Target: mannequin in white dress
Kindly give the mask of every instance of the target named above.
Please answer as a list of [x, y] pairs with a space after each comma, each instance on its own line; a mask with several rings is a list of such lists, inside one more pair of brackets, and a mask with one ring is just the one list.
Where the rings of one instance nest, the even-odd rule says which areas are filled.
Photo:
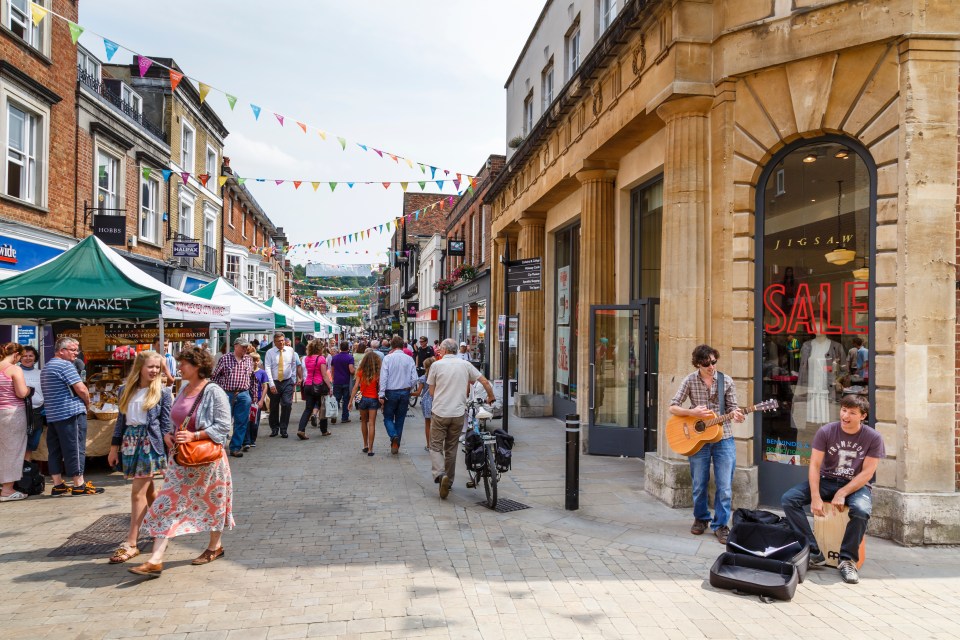
[[814, 338], [803, 343], [800, 350], [801, 360], [797, 390], [797, 397], [794, 407], [794, 421], [797, 428], [803, 430], [806, 424], [814, 424], [818, 426], [837, 418], [836, 411], [831, 401], [833, 387], [842, 353], [842, 346], [825, 335], [819, 334]]

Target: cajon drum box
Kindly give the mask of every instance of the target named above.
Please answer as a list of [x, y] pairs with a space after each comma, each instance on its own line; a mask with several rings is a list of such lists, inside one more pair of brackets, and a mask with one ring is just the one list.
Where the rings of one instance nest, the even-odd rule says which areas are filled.
[[[824, 517], [814, 516], [814, 534], [819, 548], [825, 557], [827, 566], [837, 567], [839, 563], [839, 553], [842, 541], [849, 518], [848, 509], [839, 510], [832, 503], [824, 502]], [[865, 544], [866, 538], [865, 536], [860, 545], [857, 567], [859, 568], [863, 565], [865, 558]]]

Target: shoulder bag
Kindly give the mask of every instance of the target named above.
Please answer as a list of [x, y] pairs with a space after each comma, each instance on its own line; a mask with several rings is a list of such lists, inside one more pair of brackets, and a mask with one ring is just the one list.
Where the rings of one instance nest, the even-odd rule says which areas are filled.
[[[223, 455], [223, 446], [207, 438], [195, 440], [177, 444], [175, 448], [174, 458], [177, 464], [189, 467], [206, 465], [217, 461]], [[188, 431], [187, 427], [199, 404], [204, 394], [206, 385], [203, 390], [199, 393], [190, 411], [178, 429], [178, 431]]]
[[[313, 371], [312, 381], [310, 385], [310, 391], [315, 396], [326, 396], [329, 392], [329, 388], [323, 378], [321, 370], [321, 365], [319, 361], [322, 356], [313, 356], [315, 360]], [[320, 384], [315, 381], [318, 374], [319, 374], [321, 378]]]

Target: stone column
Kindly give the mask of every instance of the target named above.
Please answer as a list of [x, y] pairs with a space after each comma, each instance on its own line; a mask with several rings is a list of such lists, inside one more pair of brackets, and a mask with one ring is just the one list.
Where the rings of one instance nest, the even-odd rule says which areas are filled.
[[[543, 288], [537, 291], [516, 293], [519, 317], [518, 392], [515, 407], [517, 415], [524, 417], [542, 416], [546, 402], [544, 385], [545, 369], [544, 361], [545, 333], [544, 300], [545, 292]], [[517, 259], [523, 259], [540, 257], [543, 264], [545, 241], [545, 216], [526, 213], [519, 220], [520, 228], [517, 239]]]
[[960, 495], [957, 478], [956, 349], [957, 318], [956, 269], [957, 241], [952, 230], [956, 224], [957, 172], [957, 95], [960, 41], [914, 38], [899, 43], [900, 120], [899, 125], [899, 170], [894, 176], [878, 169], [878, 193], [898, 193], [899, 210], [896, 225], [896, 252], [879, 251], [874, 264], [876, 283], [896, 285], [896, 353], [873, 355], [876, 385], [896, 389], [896, 437], [885, 437], [887, 454], [896, 453], [896, 489], [877, 487], [874, 492], [874, 511], [878, 518], [870, 524], [903, 544], [956, 544], [960, 539]]
[[[709, 111], [714, 100], [704, 95], [671, 100], [658, 107], [657, 113], [666, 123], [666, 156], [664, 164], [659, 373], [659, 395], [658, 418], [661, 425], [668, 419], [670, 401], [684, 376], [691, 372], [690, 354], [697, 344], [710, 341], [709, 248], [710, 244], [709, 205]], [[660, 428], [657, 454], [646, 457], [646, 490], [673, 507], [693, 504], [688, 461], [670, 450]]]
[[[589, 421], [589, 394], [592, 383], [589, 364], [592, 347], [589, 343], [590, 325], [590, 306], [597, 304], [611, 304], [615, 302], [615, 223], [614, 208], [616, 171], [609, 169], [584, 169], [575, 174], [581, 185], [581, 202], [580, 257], [578, 267], [579, 288], [578, 299], [577, 372], [578, 406], [582, 425]], [[585, 450], [588, 436], [585, 429], [582, 433], [582, 442]]]

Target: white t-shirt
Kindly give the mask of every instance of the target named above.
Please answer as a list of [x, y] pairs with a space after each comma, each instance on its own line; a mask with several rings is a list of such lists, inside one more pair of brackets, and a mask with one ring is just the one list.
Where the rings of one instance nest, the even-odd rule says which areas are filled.
[[427, 385], [436, 385], [436, 391], [433, 397], [433, 402], [431, 411], [433, 415], [446, 418], [455, 418], [463, 416], [466, 411], [466, 401], [468, 385], [477, 381], [481, 376], [480, 372], [469, 362], [461, 359], [454, 355], [448, 354], [431, 366], [427, 379]]
[[130, 425], [146, 425], [148, 421], [147, 413], [143, 407], [146, 397], [148, 388], [141, 388], [135, 392], [128, 402], [126, 414], [126, 423]]

